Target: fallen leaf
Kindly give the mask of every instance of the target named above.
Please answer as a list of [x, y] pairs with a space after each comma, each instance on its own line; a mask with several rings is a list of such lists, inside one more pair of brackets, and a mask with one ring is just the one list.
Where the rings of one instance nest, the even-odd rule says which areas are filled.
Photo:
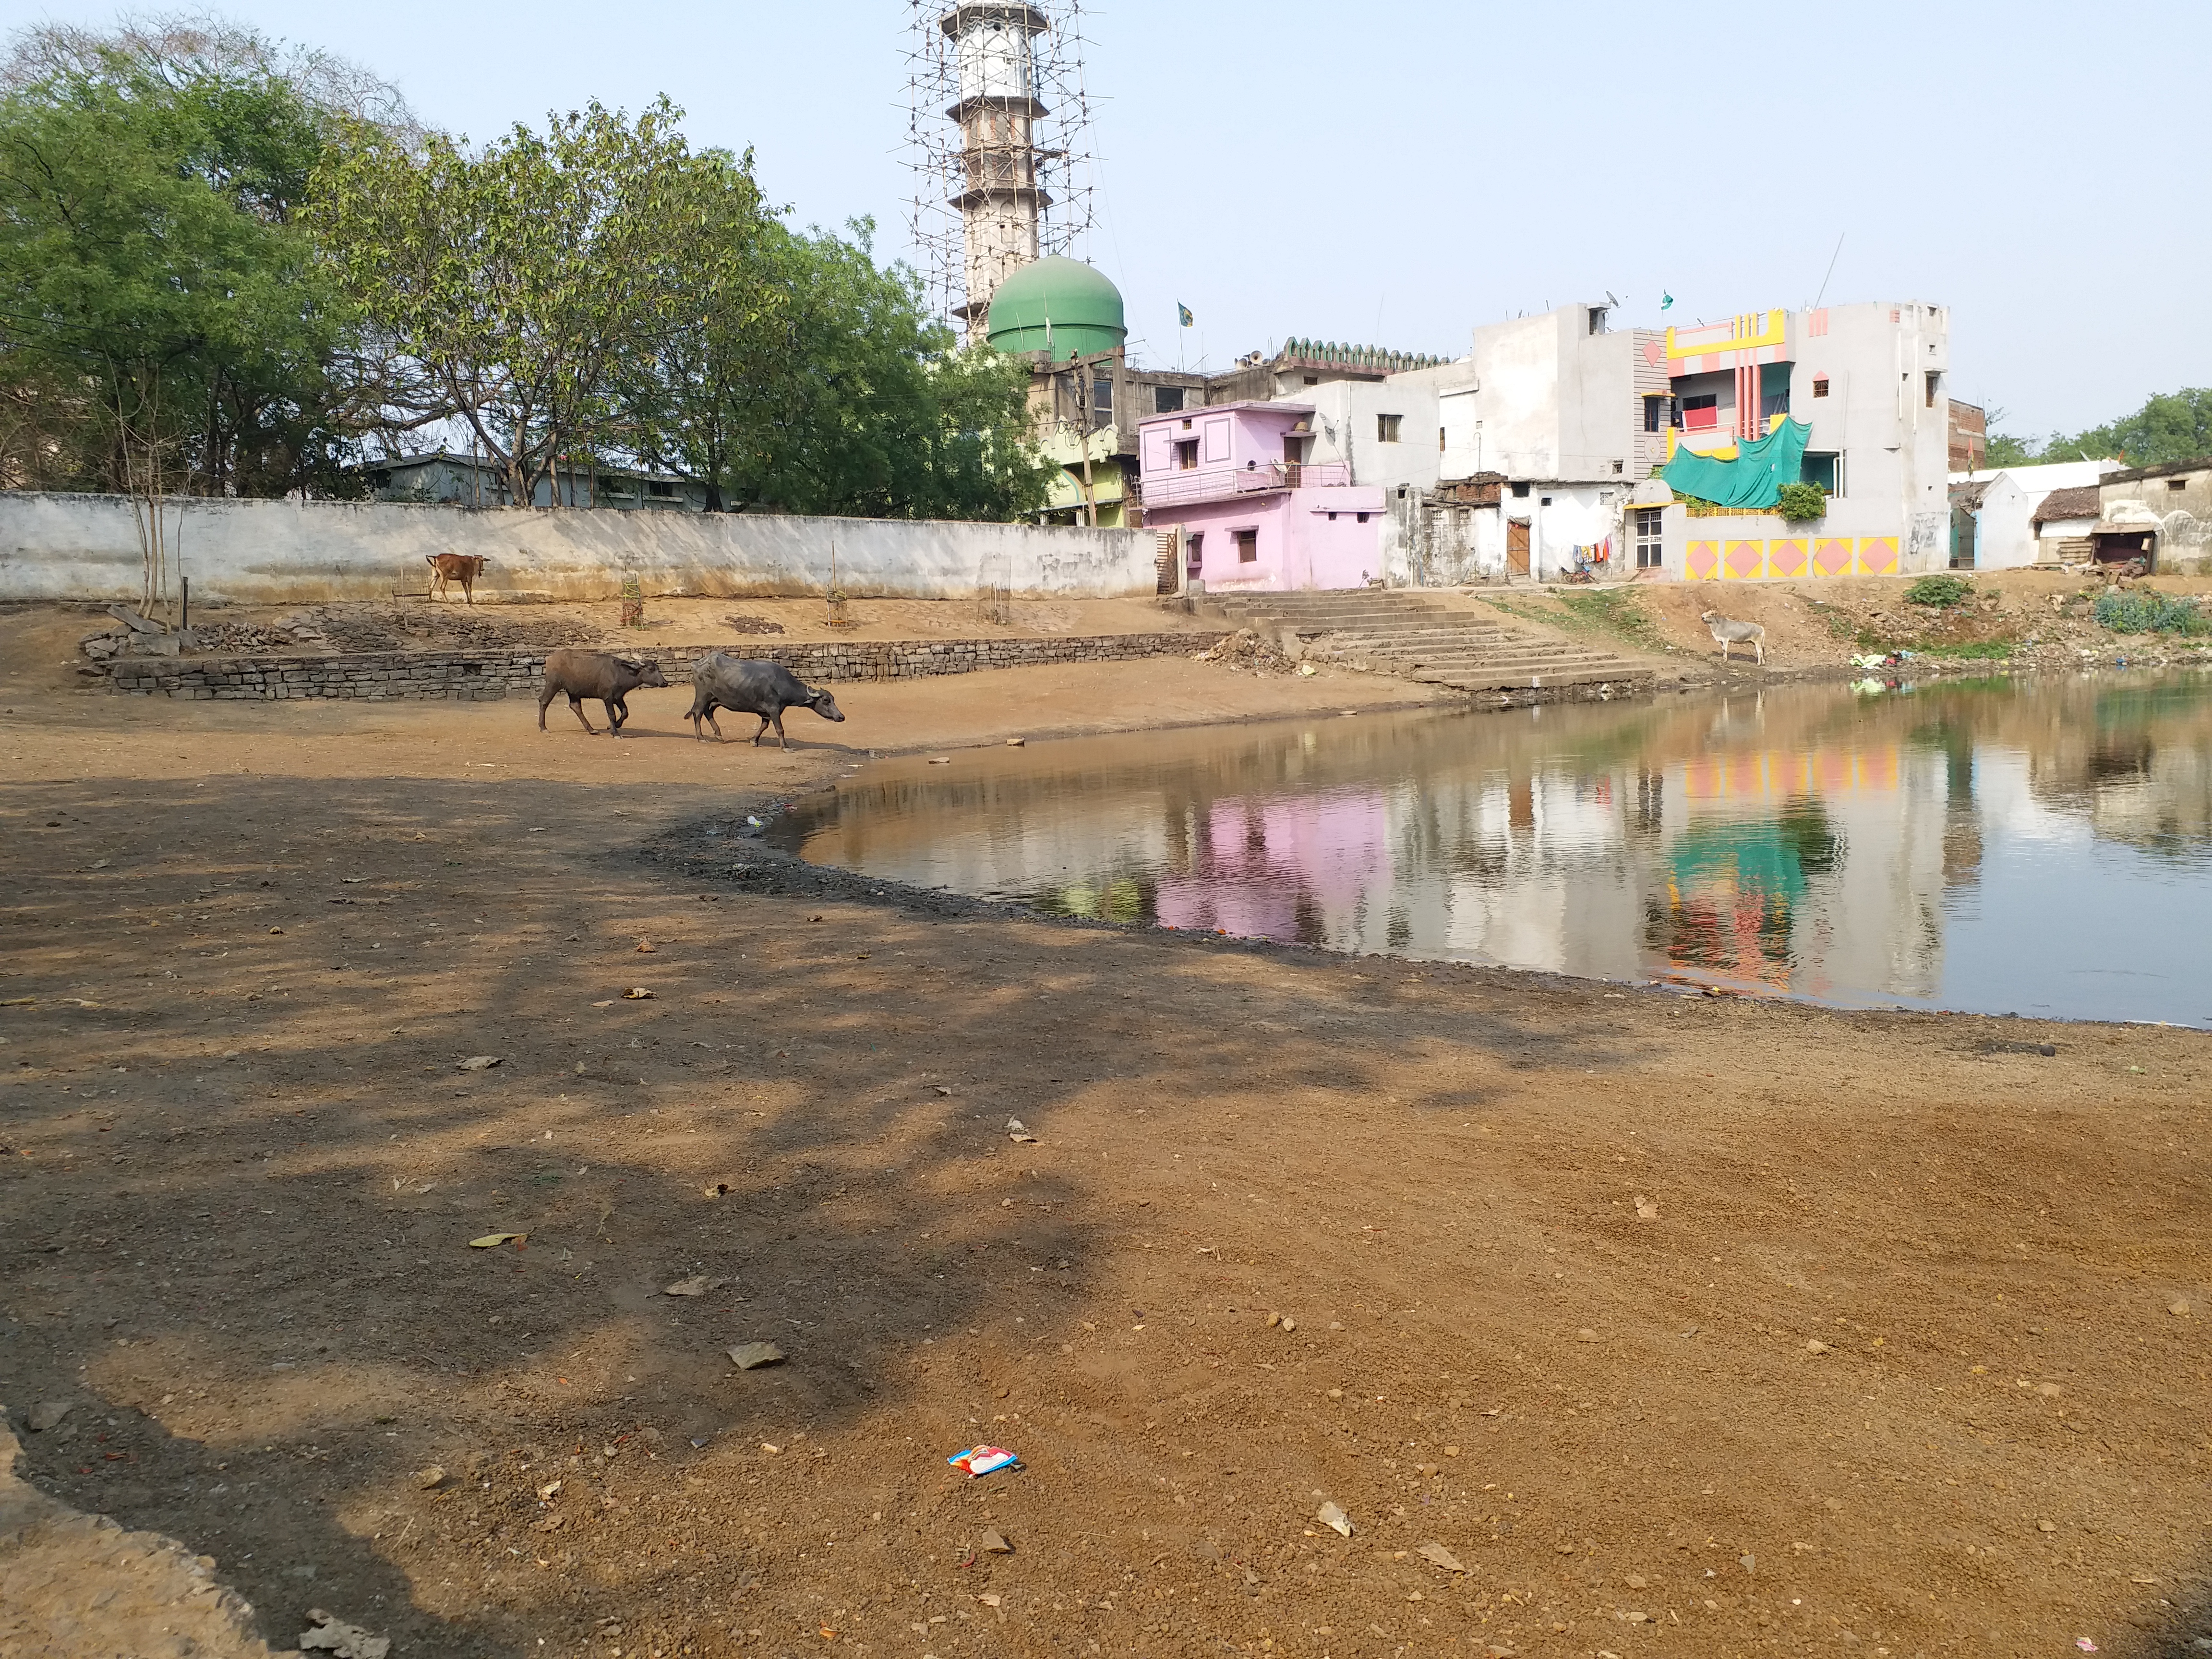
[[471, 1248], [482, 1249], [495, 1248], [510, 1243], [520, 1243], [529, 1236], [526, 1233], [494, 1233], [473, 1239], [470, 1243]]
[[1422, 1558], [1443, 1571], [1455, 1573], [1466, 1571], [1464, 1566], [1449, 1549], [1437, 1542], [1429, 1542], [1419, 1547], [1418, 1552]]

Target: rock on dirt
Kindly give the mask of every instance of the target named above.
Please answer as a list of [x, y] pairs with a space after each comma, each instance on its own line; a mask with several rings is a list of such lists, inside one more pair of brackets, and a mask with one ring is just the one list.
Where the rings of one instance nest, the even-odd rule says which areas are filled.
[[787, 1358], [784, 1352], [775, 1342], [754, 1341], [734, 1346], [727, 1350], [729, 1357], [740, 1370], [748, 1370], [781, 1363]]
[[44, 1433], [58, 1426], [68, 1415], [72, 1408], [72, 1403], [65, 1401], [48, 1401], [36, 1403], [27, 1414], [26, 1425], [31, 1433]]
[[335, 1615], [321, 1608], [310, 1608], [308, 1617], [312, 1626], [299, 1637], [299, 1647], [303, 1650], [328, 1650], [338, 1659], [386, 1659], [392, 1644], [389, 1638], [374, 1636], [362, 1628], [339, 1620]]
[[156, 1533], [125, 1530], [110, 1518], [74, 1510], [38, 1490], [15, 1473], [20, 1447], [11, 1434], [0, 1426], [0, 1654], [34, 1656], [127, 1654], [139, 1659], [275, 1659], [272, 1650], [252, 1632], [251, 1606], [213, 1578], [214, 1562]]

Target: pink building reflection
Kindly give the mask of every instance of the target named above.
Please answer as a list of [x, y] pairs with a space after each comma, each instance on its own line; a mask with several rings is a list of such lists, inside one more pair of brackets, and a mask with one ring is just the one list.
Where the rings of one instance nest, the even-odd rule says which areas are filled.
[[1187, 866], [1159, 877], [1156, 899], [1156, 918], [1166, 926], [1286, 941], [1317, 937], [1322, 914], [1343, 910], [1388, 889], [1392, 877], [1385, 802], [1380, 792], [1283, 799], [1237, 797], [1211, 802], [1196, 826]]

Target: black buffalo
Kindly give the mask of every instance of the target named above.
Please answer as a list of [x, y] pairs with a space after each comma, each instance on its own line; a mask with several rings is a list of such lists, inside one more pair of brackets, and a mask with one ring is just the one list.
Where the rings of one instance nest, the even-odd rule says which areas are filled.
[[572, 709], [587, 732], [594, 732], [581, 706], [586, 697], [601, 700], [607, 712], [611, 736], [617, 737], [629, 715], [625, 700], [628, 691], [641, 687], [665, 687], [668, 685], [656, 661], [638, 663], [605, 653], [574, 648], [561, 648], [548, 654], [539, 702], [539, 729], [545, 730], [545, 711], [555, 696], [566, 694]]
[[714, 717], [717, 708], [758, 715], [761, 723], [751, 741], [757, 745], [772, 724], [783, 750], [789, 747], [781, 717], [787, 708], [807, 707], [829, 721], [842, 722], [845, 719], [829, 690], [810, 689], [779, 664], [765, 660], [741, 659], [716, 650], [702, 659], [693, 672], [694, 701], [690, 714], [696, 737], [702, 740], [702, 719], [713, 726], [717, 741], [726, 740]]

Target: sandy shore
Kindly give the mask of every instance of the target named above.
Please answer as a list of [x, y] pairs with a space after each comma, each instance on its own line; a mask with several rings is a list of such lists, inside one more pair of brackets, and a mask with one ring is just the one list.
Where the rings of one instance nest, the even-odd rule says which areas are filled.
[[[693, 743], [678, 691], [639, 694], [634, 742], [537, 729], [529, 704], [207, 706], [56, 691], [48, 640], [0, 641], [0, 818], [6, 864], [0, 1048], [0, 1392], [39, 1489], [205, 1554], [279, 1648], [319, 1606], [416, 1655], [1021, 1654], [1992, 1654], [2181, 1652], [2207, 1626], [2206, 1046], [2186, 1032], [1827, 1012], [744, 891], [670, 873], [632, 849], [696, 817], [757, 808], [890, 750], [1403, 702], [1419, 689], [1347, 675], [1266, 679], [1174, 659], [838, 688], [845, 726], [793, 715], [792, 753]], [[10, 1613], [22, 1651], [89, 1651], [143, 1595], [91, 1553]], [[969, 1481], [945, 1457], [982, 1442], [1018, 1451], [1024, 1467]], [[763, 1340], [788, 1358], [739, 1372], [726, 1350]], [[59, 1426], [27, 1431], [35, 1401], [70, 1404]]]

